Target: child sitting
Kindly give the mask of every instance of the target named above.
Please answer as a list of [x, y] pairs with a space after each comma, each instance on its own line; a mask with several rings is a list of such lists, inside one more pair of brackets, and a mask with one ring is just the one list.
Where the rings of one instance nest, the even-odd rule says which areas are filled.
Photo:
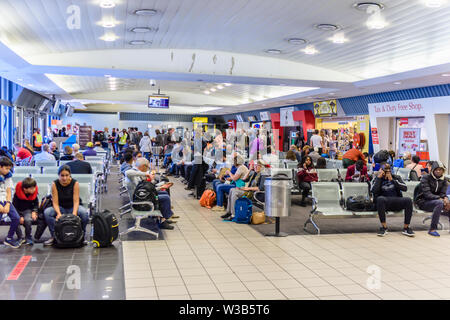
[[33, 242], [31, 234], [32, 228], [32, 222], [37, 220], [38, 216], [38, 212], [39, 202], [37, 195], [38, 195], [38, 190], [37, 185], [35, 180], [31, 178], [26, 178], [22, 181], [17, 183], [13, 200], [13, 205], [16, 209], [20, 217], [20, 224], [23, 224], [25, 228], [25, 239], [22, 237], [22, 232], [19, 225], [17, 232], [19, 239], [19, 244], [25, 243], [28, 245], [33, 245]]
[[7, 236], [3, 243], [8, 246], [15, 248], [19, 248], [20, 246], [19, 242], [13, 239], [14, 234], [18, 227], [20, 222], [20, 218], [13, 205], [11, 204], [12, 196], [11, 197], [13, 184], [11, 170], [13, 166], [13, 162], [7, 157], [1, 157], [0, 162], [0, 220], [6, 221], [10, 221], [10, 228], [8, 232]]

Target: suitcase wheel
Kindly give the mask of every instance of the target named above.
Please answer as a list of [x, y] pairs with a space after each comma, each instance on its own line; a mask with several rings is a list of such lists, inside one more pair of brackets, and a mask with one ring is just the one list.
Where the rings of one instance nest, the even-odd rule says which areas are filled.
[[94, 240], [91, 242], [93, 243], [93, 247], [96, 248], [100, 247], [100, 245], [98, 241]]

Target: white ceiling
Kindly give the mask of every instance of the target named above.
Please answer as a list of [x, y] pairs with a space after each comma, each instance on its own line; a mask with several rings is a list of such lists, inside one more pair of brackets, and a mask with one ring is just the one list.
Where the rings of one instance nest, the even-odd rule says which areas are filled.
[[[369, 30], [365, 25], [368, 15], [351, 7], [357, 0], [229, 0], [117, 0], [113, 9], [100, 9], [100, 0], [0, 0], [0, 40], [11, 52], [0, 50], [0, 74], [33, 90], [58, 94], [68, 99], [85, 100], [88, 110], [144, 110], [146, 97], [155, 91], [149, 84], [149, 79], [156, 79], [163, 93], [171, 95], [171, 113], [197, 113], [204, 106], [221, 107], [210, 112], [226, 113], [285, 104], [313, 101], [315, 97], [342, 97], [431, 85], [450, 82], [442, 73], [450, 72], [450, 0], [438, 10], [424, 6], [425, 0], [383, 0], [385, 7], [381, 12], [389, 24], [385, 29]], [[333, 33], [315, 29], [314, 24], [329, 23], [339, 25], [349, 41], [343, 44], [335, 44], [329, 40]], [[306, 45], [296, 46], [285, 41], [290, 37], [304, 38], [320, 52], [315, 55], [307, 55], [300, 51]], [[80, 29], [68, 29], [67, 22], [69, 15], [67, 11], [72, 4], [80, 8]], [[120, 79], [118, 90], [107, 90], [105, 74], [113, 74]], [[206, 96], [203, 92], [210, 85], [229, 82], [232, 86]], [[141, 8], [156, 9], [157, 15], [149, 17], [140, 17], [132, 13]], [[154, 30], [140, 35], [129, 31], [134, 27], [149, 27]], [[118, 24], [113, 28], [104, 28], [98, 23], [111, 18]], [[117, 41], [109, 42], [101, 40], [104, 35], [114, 33], [117, 37]], [[138, 46], [129, 45], [130, 40], [147, 40], [149, 44]], [[278, 49], [283, 52], [278, 55], [266, 54], [265, 49]], [[105, 104], [98, 101], [111, 101], [116, 104]], [[393, 81], [401, 81], [401, 85], [393, 85]]]

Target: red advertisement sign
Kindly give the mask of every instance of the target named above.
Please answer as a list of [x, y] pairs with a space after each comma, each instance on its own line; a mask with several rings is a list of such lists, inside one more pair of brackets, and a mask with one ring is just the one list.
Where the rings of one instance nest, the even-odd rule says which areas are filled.
[[379, 141], [377, 128], [371, 128], [372, 139], [372, 143], [375, 144], [379, 144]]
[[401, 118], [400, 121], [400, 126], [408, 125], [408, 118]]

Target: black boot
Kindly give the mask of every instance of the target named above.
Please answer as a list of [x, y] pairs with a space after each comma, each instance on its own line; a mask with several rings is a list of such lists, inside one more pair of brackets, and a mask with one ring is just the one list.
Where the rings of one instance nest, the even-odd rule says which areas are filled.
[[306, 207], [307, 205], [305, 201], [305, 197], [306, 196], [302, 195], [302, 199], [299, 205], [303, 207]]

